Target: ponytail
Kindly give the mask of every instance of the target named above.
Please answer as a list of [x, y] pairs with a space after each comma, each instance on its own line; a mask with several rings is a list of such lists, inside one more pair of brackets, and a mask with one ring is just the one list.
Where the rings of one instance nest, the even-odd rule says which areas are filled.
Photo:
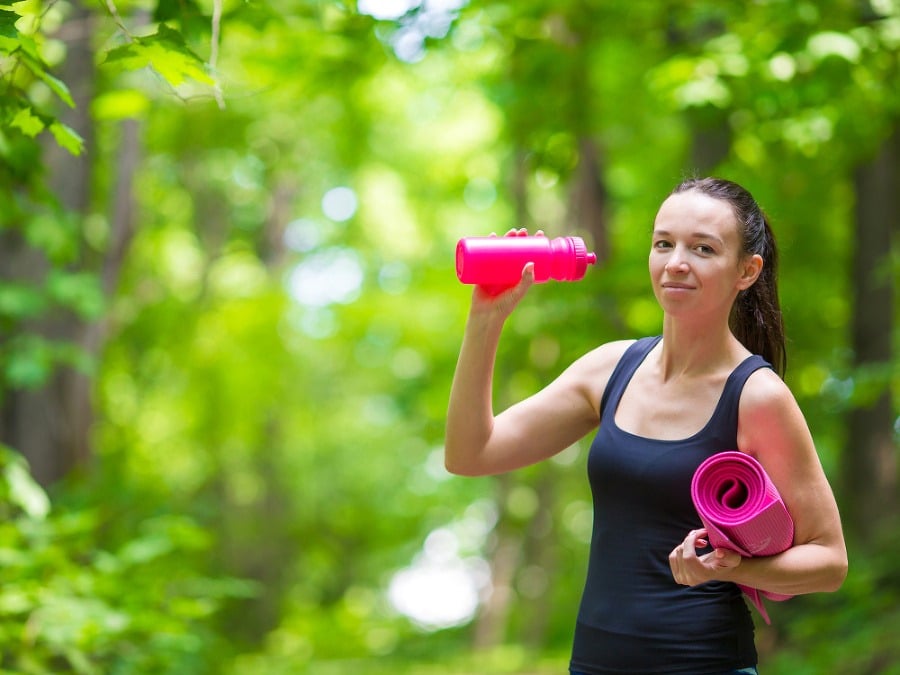
[[763, 267], [757, 280], [748, 288], [740, 292], [732, 308], [729, 320], [729, 327], [737, 339], [751, 352], [761, 356], [772, 365], [778, 374], [783, 377], [786, 369], [785, 334], [777, 287], [778, 254], [775, 239], [767, 217], [750, 193], [738, 184], [723, 179], [711, 178], [687, 179], [675, 188], [672, 194], [694, 190], [729, 203], [735, 215], [742, 244], [742, 256], [760, 255], [763, 260]]

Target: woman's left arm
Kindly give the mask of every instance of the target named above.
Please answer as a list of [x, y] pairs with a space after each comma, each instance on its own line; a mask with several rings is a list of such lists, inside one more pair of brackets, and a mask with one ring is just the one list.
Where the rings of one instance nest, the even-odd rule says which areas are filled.
[[839, 513], [833, 493], [816, 452], [812, 437], [804, 417], [790, 390], [773, 371], [762, 369], [754, 373], [746, 382], [739, 407], [738, 444], [740, 450], [754, 457], [761, 463], [778, 490], [794, 522], [795, 528], [793, 546], [782, 553], [767, 557], [741, 558], [734, 552], [716, 551], [697, 557], [694, 546], [696, 539], [705, 544], [704, 531], [692, 532], [673, 554], [678, 554], [672, 568], [677, 582], [693, 585], [714, 579], [729, 581], [770, 592], [788, 595], [837, 591], [847, 575], [848, 561]]
[[793, 546], [782, 554], [765, 558], [746, 559], [732, 571], [730, 580], [767, 591], [792, 595], [837, 590], [845, 579], [848, 567], [847, 555], [838, 508], [818, 456], [806, 421], [794, 397], [785, 383], [772, 370], [760, 369], [746, 381], [739, 408], [738, 443], [739, 449], [753, 456], [761, 463], [778, 490], [794, 522], [795, 529]]

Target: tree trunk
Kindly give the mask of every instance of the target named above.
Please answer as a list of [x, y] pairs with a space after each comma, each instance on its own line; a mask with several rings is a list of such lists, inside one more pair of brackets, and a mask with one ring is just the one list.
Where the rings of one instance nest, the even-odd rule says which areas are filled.
[[[54, 483], [88, 461], [91, 455], [91, 435], [94, 419], [91, 375], [69, 366], [58, 367], [39, 390], [11, 392], [3, 402], [3, 441], [22, 452], [28, 460], [35, 478], [45, 486]], [[59, 118], [83, 137], [86, 145], [81, 156], [74, 156], [51, 141], [44, 147], [44, 162], [47, 168], [47, 184], [63, 211], [80, 220], [91, 210], [91, 174], [94, 146], [94, 131], [90, 108], [94, 93], [96, 76], [92, 40], [94, 16], [81, 2], [72, 2], [72, 16], [57, 36], [66, 43], [67, 57], [59, 74], [72, 93], [76, 108], [61, 111]], [[110, 298], [116, 290], [120, 273], [134, 234], [134, 216], [133, 179], [142, 156], [141, 125], [136, 119], [121, 122], [119, 144], [114, 162], [116, 182], [110, 207], [110, 239], [108, 249], [99, 256], [86, 255], [84, 245], [79, 245], [83, 255], [72, 267], [97, 276], [105, 297]], [[49, 340], [77, 345], [89, 359], [98, 359], [106, 337], [106, 324], [102, 321], [91, 322], [65, 310], [44, 318], [27, 329]], [[41, 286], [51, 266], [41, 252], [21, 245], [14, 277]]]
[[484, 649], [501, 644], [505, 640], [510, 609], [515, 597], [514, 580], [521, 563], [523, 536], [506, 511], [506, 504], [514, 482], [511, 474], [502, 474], [496, 478], [497, 493], [496, 502], [500, 516], [496, 527], [494, 544], [490, 553], [491, 583], [491, 590], [477, 619], [474, 630], [473, 648]]
[[[859, 167], [854, 175], [856, 194], [856, 223], [851, 286], [853, 290], [852, 343], [857, 382], [861, 373], [880, 373], [886, 376], [891, 372], [894, 305], [893, 273], [891, 267], [892, 240], [900, 226], [900, 201], [897, 196], [900, 188], [900, 133], [899, 127], [872, 161]], [[843, 507], [853, 529], [865, 541], [871, 540], [897, 513], [898, 504], [896, 495], [898, 479], [897, 450], [894, 441], [894, 409], [889, 378], [885, 376], [878, 395], [849, 411], [847, 445], [843, 454]]]
[[603, 179], [601, 161], [601, 153], [592, 139], [585, 134], [579, 138], [579, 162], [573, 177], [569, 198], [569, 225], [590, 233], [592, 240], [593, 249], [597, 254], [599, 263], [605, 262], [609, 256], [608, 230], [605, 210], [607, 201], [607, 196]]
[[[701, 106], [690, 106], [683, 113], [690, 130], [691, 142], [683, 171], [684, 175], [709, 176], [715, 169], [728, 155], [731, 147], [732, 134], [727, 117], [728, 111], [709, 104]], [[675, 5], [670, 5], [667, 10], [666, 31], [666, 40], [672, 55], [688, 53], [701, 47], [712, 37], [726, 32], [726, 28], [721, 19], [711, 15], [697, 16], [693, 24], [682, 24], [680, 20], [680, 8]]]
[[[87, 457], [85, 434], [90, 425], [83, 418], [86, 399], [83, 375], [67, 368], [57, 370], [39, 390], [10, 392], [3, 402], [4, 442], [22, 452], [28, 460], [35, 478], [44, 485], [55, 482]], [[95, 83], [94, 55], [91, 44], [93, 16], [81, 2], [72, 2], [72, 15], [58, 36], [66, 45], [67, 57], [58, 74], [70, 89], [76, 107], [61, 111], [59, 119], [80, 134], [86, 143], [81, 156], [73, 156], [50, 140], [45, 147], [44, 162], [48, 169], [47, 185], [64, 210], [80, 216], [87, 212], [90, 202], [90, 161], [93, 144], [93, 126], [89, 110]], [[67, 312], [47, 317], [26, 329], [54, 342], [79, 343], [82, 337], [83, 324], [77, 317]], [[49, 263], [40, 251], [23, 247], [14, 275], [21, 281], [40, 286], [50, 269]]]
[[601, 103], [590, 86], [594, 65], [592, 48], [597, 38], [595, 23], [586, 19], [590, 12], [587, 8], [582, 6], [580, 15], [570, 18], [564, 32], [568, 67], [564, 75], [569, 80], [571, 95], [564, 109], [569, 128], [575, 136], [577, 144], [578, 162], [570, 180], [567, 210], [567, 228], [576, 228], [590, 234], [589, 244], [596, 253], [600, 264], [609, 259], [609, 244], [607, 214], [608, 195], [604, 180], [603, 149], [594, 139], [595, 117], [599, 115], [598, 107]]
[[691, 131], [690, 163], [688, 173], [695, 174], [699, 177], [703, 177], [715, 172], [716, 167], [727, 158], [731, 147], [732, 136], [727, 117], [726, 111], [710, 106], [702, 108], [694, 108], [687, 111], [686, 116], [689, 122]]
[[529, 576], [524, 580], [523, 587], [530, 604], [523, 628], [523, 643], [537, 651], [545, 644], [549, 623], [552, 615], [553, 589], [552, 580], [557, 578], [559, 557], [558, 550], [560, 545], [554, 526], [554, 509], [557, 498], [557, 484], [559, 477], [558, 471], [548, 470], [542, 473], [536, 486], [538, 503], [537, 512], [527, 527], [524, 555], [525, 571]]

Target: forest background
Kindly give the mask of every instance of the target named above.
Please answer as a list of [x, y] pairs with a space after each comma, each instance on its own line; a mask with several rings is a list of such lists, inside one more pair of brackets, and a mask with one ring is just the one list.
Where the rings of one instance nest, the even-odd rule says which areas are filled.
[[900, 210], [900, 3], [896, 0], [717, 0], [321, 1], [155, 0], [96, 2], [23, 0], [0, 6], [0, 670], [19, 673], [563, 673], [585, 567], [591, 517], [583, 441], [545, 464], [496, 478], [451, 478], [442, 467], [443, 421], [470, 293], [454, 276], [456, 239], [519, 227], [583, 236], [602, 260], [580, 283], [534, 287], [507, 327], [499, 357], [495, 398], [498, 409], [542, 386], [574, 358], [602, 341], [657, 332], [661, 318], [647, 280], [646, 257], [653, 215], [668, 191], [685, 175], [721, 175], [745, 184], [769, 212], [782, 250], [781, 293], [789, 340], [788, 381], [806, 415], [841, 506], [852, 567], [842, 591], [771, 605], [772, 625], [757, 625], [765, 673], [900, 673], [900, 505], [897, 500], [900, 364], [896, 323]]

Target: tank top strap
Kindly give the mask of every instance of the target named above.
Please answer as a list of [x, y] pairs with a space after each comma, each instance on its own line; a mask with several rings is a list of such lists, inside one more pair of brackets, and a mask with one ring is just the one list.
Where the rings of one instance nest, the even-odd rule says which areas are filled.
[[737, 430], [740, 397], [745, 384], [750, 375], [761, 368], [773, 368], [770, 364], [759, 355], [751, 354], [732, 371], [727, 379], [721, 396], [709, 426], [725, 430]]
[[616, 410], [619, 401], [634, 373], [652, 349], [658, 344], [662, 337], [662, 335], [641, 338], [637, 340], [628, 347], [614, 368], [603, 394], [600, 405], [601, 419], [605, 416], [607, 410]]

